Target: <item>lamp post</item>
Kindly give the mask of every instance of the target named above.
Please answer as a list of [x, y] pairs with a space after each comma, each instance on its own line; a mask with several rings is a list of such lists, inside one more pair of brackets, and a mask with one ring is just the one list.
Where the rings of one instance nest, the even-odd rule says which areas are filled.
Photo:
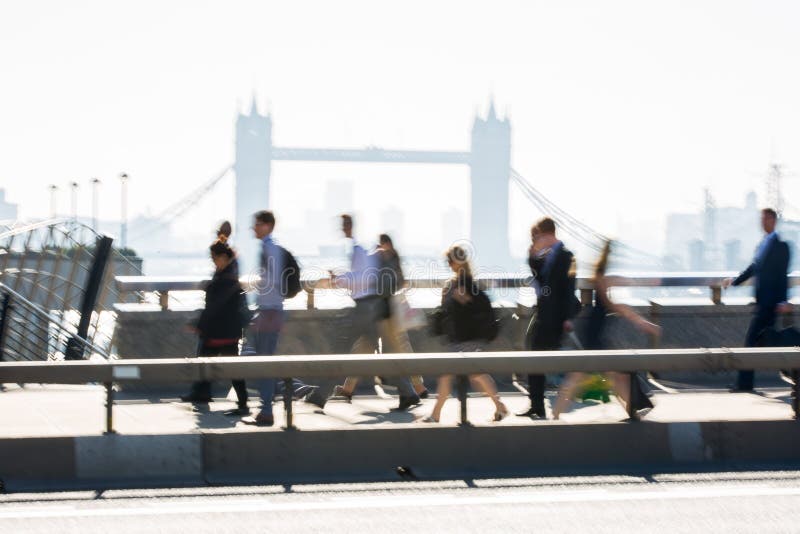
[[71, 193], [71, 217], [73, 221], [77, 221], [77, 194], [79, 186], [78, 181], [74, 181], [70, 183]]
[[126, 173], [121, 173], [119, 176], [121, 183], [121, 227], [120, 232], [121, 248], [127, 248], [127, 183], [129, 178]]
[[49, 184], [48, 188], [50, 192], [50, 218], [52, 219], [56, 218], [57, 214], [57, 195], [58, 187], [54, 184]]
[[101, 183], [100, 179], [95, 177], [91, 179], [92, 189], [92, 229], [97, 233], [98, 225], [98, 201], [99, 187]]

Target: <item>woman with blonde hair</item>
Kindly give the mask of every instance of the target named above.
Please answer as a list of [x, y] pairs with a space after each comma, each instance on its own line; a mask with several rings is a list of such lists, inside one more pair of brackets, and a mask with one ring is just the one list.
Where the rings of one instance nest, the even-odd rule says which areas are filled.
[[[609, 290], [618, 278], [606, 275], [611, 253], [611, 241], [607, 239], [595, 267], [593, 279], [596, 297], [594, 304], [590, 308], [583, 340], [584, 348], [590, 350], [601, 350], [607, 346], [604, 337], [607, 316], [613, 313], [632, 323], [638, 330], [648, 335], [656, 337], [660, 335], [661, 330], [659, 326], [644, 319], [628, 306], [612, 301], [609, 294]], [[586, 373], [573, 372], [568, 374], [560, 389], [553, 410], [553, 418], [557, 420], [568, 407], [581, 384], [588, 377]], [[611, 383], [617, 397], [626, 408], [629, 402], [630, 377], [627, 373], [609, 372], [604, 374]], [[641, 392], [637, 397], [641, 404], [636, 406], [636, 410], [653, 408], [652, 402]]]
[[[445, 255], [447, 261], [454, 274], [453, 278], [449, 280], [442, 292], [441, 311], [441, 329], [443, 334], [447, 336], [450, 352], [477, 352], [483, 350], [487, 342], [494, 338], [496, 334], [495, 316], [488, 296], [481, 290], [473, 279], [472, 270], [466, 250], [458, 245], [451, 247]], [[471, 383], [491, 398], [495, 405], [495, 411], [492, 421], [499, 421], [508, 415], [508, 408], [500, 401], [494, 381], [489, 374], [475, 374], [469, 376]], [[439, 422], [442, 409], [452, 390], [453, 375], [444, 375], [439, 378], [437, 388], [437, 399], [431, 414], [423, 419], [424, 422]]]

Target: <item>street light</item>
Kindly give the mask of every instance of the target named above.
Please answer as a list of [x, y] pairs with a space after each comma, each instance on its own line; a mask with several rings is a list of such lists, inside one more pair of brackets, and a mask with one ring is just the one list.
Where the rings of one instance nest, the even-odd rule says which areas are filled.
[[92, 229], [97, 233], [98, 225], [98, 201], [99, 187], [101, 183], [100, 179], [95, 177], [91, 179], [92, 189]]
[[54, 184], [49, 184], [48, 188], [50, 192], [50, 218], [52, 219], [56, 218], [57, 214], [57, 195], [58, 187]]
[[129, 177], [126, 173], [122, 173], [118, 176], [121, 182], [121, 229], [120, 234], [121, 244], [121, 248], [127, 248], [127, 184]]
[[71, 191], [71, 216], [73, 221], [77, 221], [77, 193], [79, 186], [78, 181], [74, 181], [70, 183]]

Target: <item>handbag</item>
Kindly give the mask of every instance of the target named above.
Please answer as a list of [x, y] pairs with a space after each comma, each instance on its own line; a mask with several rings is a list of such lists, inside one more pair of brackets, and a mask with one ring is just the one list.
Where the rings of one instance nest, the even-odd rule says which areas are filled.
[[428, 323], [424, 311], [420, 309], [411, 307], [404, 293], [402, 292], [393, 295], [390, 299], [391, 312], [390, 316], [398, 322], [400, 328], [406, 330], [410, 330], [427, 327]]

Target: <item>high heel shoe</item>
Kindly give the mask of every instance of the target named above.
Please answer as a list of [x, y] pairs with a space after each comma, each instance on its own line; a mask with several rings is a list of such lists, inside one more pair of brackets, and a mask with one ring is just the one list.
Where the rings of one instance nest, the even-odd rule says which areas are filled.
[[502, 420], [509, 415], [509, 411], [505, 405], [501, 403], [500, 408], [495, 412], [493, 417], [492, 422], [498, 422]]
[[440, 422], [431, 415], [428, 415], [418, 419], [419, 422], [428, 423], [437, 423]]
[[339, 397], [344, 398], [346, 402], [350, 403], [352, 402], [353, 392], [349, 393], [345, 391], [343, 385], [336, 385], [332, 394], [331, 398]]

